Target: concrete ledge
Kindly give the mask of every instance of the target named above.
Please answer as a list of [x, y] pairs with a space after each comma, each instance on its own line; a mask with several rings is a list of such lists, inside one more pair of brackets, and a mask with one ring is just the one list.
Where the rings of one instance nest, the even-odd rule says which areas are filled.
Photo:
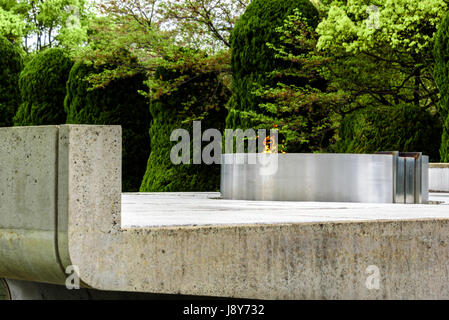
[[429, 168], [449, 168], [449, 163], [429, 163]]
[[429, 165], [429, 187], [430, 191], [437, 192], [449, 192], [449, 163], [433, 163]]
[[[81, 280], [87, 286], [101, 290], [183, 294], [208, 296], [273, 299], [424, 299], [449, 298], [449, 211], [445, 205], [413, 205], [409, 207], [416, 214], [406, 216], [402, 211], [405, 205], [375, 206], [369, 211], [366, 206], [349, 207], [345, 204], [323, 204], [325, 208], [308, 203], [286, 208], [284, 203], [244, 202], [224, 202], [202, 194], [160, 195], [144, 201], [143, 223], [121, 227], [121, 217], [128, 219], [133, 212], [121, 212], [121, 127], [91, 126], [62, 126], [61, 127], [0, 129], [1, 182], [0, 193], [8, 205], [0, 205], [0, 277], [64, 284], [66, 265], [79, 266]], [[172, 216], [174, 223], [155, 224], [151, 218], [163, 214], [161, 207], [178, 209], [193, 199], [200, 200], [192, 210], [221, 214], [246, 215], [248, 207], [254, 213], [288, 215], [285, 219], [269, 220], [242, 220], [235, 223], [180, 225], [180, 216]], [[375, 266], [379, 271], [379, 289], [370, 289], [366, 284], [370, 274], [368, 266]], [[34, 130], [42, 131], [45, 138], [40, 144]], [[394, 213], [379, 219], [384, 211]], [[25, 160], [31, 149], [32, 162]], [[23, 189], [32, 192], [23, 194]]]

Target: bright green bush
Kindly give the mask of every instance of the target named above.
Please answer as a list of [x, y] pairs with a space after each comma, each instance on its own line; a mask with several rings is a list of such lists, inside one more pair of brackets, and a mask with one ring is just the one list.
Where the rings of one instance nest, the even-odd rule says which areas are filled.
[[14, 125], [19, 126], [64, 124], [66, 120], [66, 114], [64, 110], [64, 100], [66, 93], [66, 84], [71, 67], [73, 63], [64, 50], [59, 48], [51, 48], [36, 54], [26, 65], [19, 77], [19, 85], [22, 102], [14, 118]]
[[275, 58], [275, 51], [268, 47], [267, 42], [277, 46], [281, 40], [276, 28], [283, 26], [285, 18], [294, 13], [294, 9], [298, 9], [311, 27], [316, 28], [318, 21], [318, 12], [309, 0], [253, 0], [237, 23], [231, 35], [233, 84], [233, 91], [230, 103], [230, 110], [226, 125], [231, 128], [247, 128], [252, 126], [252, 121], [241, 114], [241, 111], [258, 111], [262, 109], [258, 105], [263, 102], [262, 98], [253, 93], [256, 89], [266, 85], [273, 87], [277, 83], [270, 83], [267, 73], [278, 67], [284, 67], [285, 62]]
[[150, 140], [148, 134], [150, 115], [147, 100], [137, 91], [145, 89], [144, 83], [145, 76], [140, 74], [130, 77], [112, 81], [104, 88], [91, 89], [92, 85], [85, 78], [92, 74], [100, 71], [84, 64], [76, 63], [72, 69], [67, 84], [67, 95], [64, 103], [67, 114], [67, 123], [76, 124], [122, 125], [122, 153], [122, 189], [127, 192], [138, 191], [145, 172], [146, 165], [150, 150]]
[[18, 89], [18, 83], [19, 75], [23, 67], [23, 63], [20, 49], [14, 45], [5, 38], [0, 35], [0, 127], [11, 126], [13, 125], [13, 118], [20, 103], [20, 93]]
[[[174, 129], [186, 129], [190, 134], [191, 141], [193, 140], [192, 133], [192, 120], [199, 116], [202, 122], [202, 129], [214, 128], [223, 132], [227, 112], [225, 106], [228, 99], [228, 93], [226, 89], [218, 80], [217, 72], [210, 72], [197, 75], [188, 74], [189, 80], [180, 85], [177, 90], [166, 93], [157, 98], [151, 100], [150, 105], [151, 114], [153, 118], [150, 128], [151, 145], [152, 147], [150, 156], [148, 160], [147, 170], [140, 189], [141, 192], [215, 191], [219, 189], [220, 177], [220, 165], [192, 164], [182, 164], [176, 165], [171, 162], [170, 155], [171, 149], [176, 143], [169, 140]], [[169, 72], [161, 68], [156, 72], [155, 79], [169, 82], [174, 79], [187, 74], [189, 72], [179, 73]]]
[[434, 52], [435, 63], [434, 78], [440, 92], [440, 101], [438, 106], [438, 110], [441, 116], [444, 125], [443, 128], [443, 134], [440, 149], [441, 162], [449, 162], [449, 63], [448, 65], [449, 57], [449, 12], [439, 26], [435, 37]]
[[439, 161], [438, 147], [441, 141], [441, 122], [438, 115], [434, 115], [422, 109], [416, 107], [410, 103], [410, 105], [384, 106], [359, 110], [345, 117], [340, 125], [339, 135], [341, 139], [336, 146], [336, 152], [347, 153], [373, 153], [379, 151], [422, 152], [430, 157], [431, 161]]

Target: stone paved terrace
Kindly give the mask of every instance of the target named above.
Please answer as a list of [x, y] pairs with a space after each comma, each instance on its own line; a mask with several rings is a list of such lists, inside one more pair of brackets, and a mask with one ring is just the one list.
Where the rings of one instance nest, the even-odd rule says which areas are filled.
[[220, 193], [122, 193], [122, 211], [121, 220], [122, 228], [139, 228], [162, 227], [230, 225], [263, 224], [308, 223], [362, 221], [382, 221], [436, 219], [449, 218], [449, 193], [430, 193], [430, 204], [423, 205], [419, 204], [382, 204], [303, 202], [259, 201], [225, 200], [220, 199]]

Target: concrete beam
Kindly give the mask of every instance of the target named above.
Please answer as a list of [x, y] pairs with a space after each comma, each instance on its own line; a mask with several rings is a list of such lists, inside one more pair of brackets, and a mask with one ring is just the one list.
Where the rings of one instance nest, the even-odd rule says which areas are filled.
[[[121, 129], [115, 126], [60, 126], [60, 127], [0, 129], [1, 170], [2, 199], [17, 199], [0, 208], [0, 277], [64, 284], [64, 268], [71, 264], [79, 267], [81, 280], [87, 286], [101, 290], [124, 291], [248, 298], [287, 299], [420, 299], [449, 298], [449, 211], [445, 205], [395, 205], [371, 207], [345, 204], [283, 203], [217, 200], [214, 194], [171, 194], [143, 195], [144, 210], [127, 212], [133, 204], [127, 202], [121, 209]], [[208, 213], [186, 225], [181, 217], [190, 211]], [[373, 269], [379, 271], [379, 289], [366, 286]], [[237, 218], [232, 222], [218, 223], [209, 216], [225, 214]], [[167, 212], [172, 213], [163, 224], [152, 221]], [[34, 180], [27, 176], [36, 171], [38, 188], [30, 189]], [[35, 232], [43, 232], [49, 240], [39, 243]], [[43, 142], [36, 141], [34, 130], [42, 131]], [[32, 149], [32, 161], [24, 161]], [[12, 237], [8, 235], [11, 229], [17, 230]], [[415, 212], [407, 216], [406, 208]], [[36, 197], [42, 191], [45, 198]], [[17, 161], [20, 170], [14, 170]], [[129, 224], [125, 221], [141, 221]], [[256, 216], [259, 211], [264, 217]]]

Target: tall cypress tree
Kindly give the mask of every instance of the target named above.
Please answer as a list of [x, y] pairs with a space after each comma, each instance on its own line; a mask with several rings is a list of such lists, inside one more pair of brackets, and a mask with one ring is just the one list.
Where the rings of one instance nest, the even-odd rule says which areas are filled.
[[150, 110], [153, 118], [150, 129], [152, 151], [148, 160], [147, 170], [140, 189], [141, 192], [217, 191], [220, 183], [220, 166], [215, 164], [192, 164], [172, 164], [170, 156], [171, 150], [175, 143], [170, 141], [171, 133], [177, 129], [184, 129], [188, 131], [191, 139], [190, 154], [193, 155], [192, 134], [192, 117], [202, 115], [202, 129], [216, 128], [223, 133], [227, 111], [225, 107], [229, 95], [227, 89], [219, 80], [217, 72], [208, 72], [197, 74], [191, 74], [191, 70], [173, 72], [164, 68], [159, 68], [155, 75], [155, 79], [168, 82], [185, 75], [189, 80], [184, 82], [172, 92], [164, 94], [150, 101]]
[[67, 123], [76, 124], [121, 125], [123, 138], [122, 153], [123, 164], [122, 169], [122, 189], [127, 192], [138, 191], [145, 172], [146, 165], [150, 150], [150, 140], [148, 134], [149, 126], [151, 121], [147, 99], [137, 91], [146, 89], [143, 83], [146, 78], [142, 73], [130, 77], [114, 80], [103, 88], [91, 89], [92, 85], [85, 79], [90, 75], [102, 71], [78, 62], [72, 69], [67, 84], [67, 95], [65, 101], [65, 107], [67, 114]]
[[13, 118], [20, 103], [20, 92], [18, 88], [19, 75], [23, 68], [23, 62], [21, 53], [19, 48], [4, 37], [0, 36], [0, 127], [10, 126], [13, 125]]
[[279, 43], [279, 34], [275, 28], [282, 26], [286, 18], [294, 13], [294, 9], [298, 9], [307, 20], [309, 25], [314, 28], [318, 25], [318, 12], [312, 3], [308, 0], [253, 0], [237, 23], [231, 35], [233, 86], [233, 92], [230, 103], [230, 110], [227, 120], [227, 128], [247, 128], [253, 126], [253, 121], [242, 114], [242, 111], [263, 111], [258, 105], [264, 102], [261, 97], [254, 94], [254, 90], [265, 85], [275, 86], [277, 83], [270, 83], [270, 79], [265, 75], [269, 72], [274, 70], [285, 62], [275, 58], [275, 52], [267, 46], [267, 43], [275, 44]]
[[66, 83], [73, 63], [64, 50], [59, 48], [51, 48], [38, 53], [28, 62], [19, 77], [19, 86], [21, 94], [22, 102], [14, 118], [14, 125], [19, 126], [44, 125], [55, 125], [64, 124], [66, 120], [66, 114], [64, 110], [64, 100], [66, 93]]
[[449, 62], [449, 12], [439, 26], [435, 37], [434, 52], [435, 63], [434, 78], [440, 92], [440, 100], [438, 105], [438, 109], [443, 123], [443, 132], [441, 141], [440, 152], [441, 161], [445, 162], [449, 162]]

